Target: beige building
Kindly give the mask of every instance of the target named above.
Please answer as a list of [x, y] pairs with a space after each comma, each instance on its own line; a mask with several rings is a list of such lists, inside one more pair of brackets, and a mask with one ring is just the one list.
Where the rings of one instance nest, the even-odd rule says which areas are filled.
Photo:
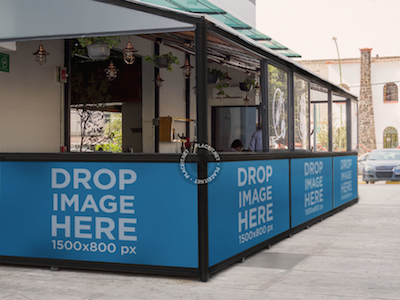
[[[373, 148], [381, 149], [384, 148], [399, 148], [399, 141], [398, 137], [400, 129], [400, 106], [398, 93], [400, 82], [400, 56], [392, 57], [380, 57], [377, 55], [373, 57], [373, 49], [363, 48], [361, 53], [371, 54], [370, 59], [366, 58], [366, 70], [370, 69], [370, 72], [367, 71], [363, 72], [366, 77], [366, 82], [370, 81], [372, 106], [367, 109], [367, 116], [364, 120], [360, 110], [359, 122], [360, 130], [360, 151]], [[322, 60], [310, 60], [300, 61], [298, 62], [320, 76], [327, 79], [332, 82], [338, 84], [342, 83], [342, 86], [349, 89], [352, 93], [359, 96], [360, 103], [359, 110], [363, 104], [363, 98], [361, 86], [361, 58], [347, 58], [340, 60], [340, 65], [338, 59]], [[375, 145], [364, 145], [362, 136], [366, 134], [362, 129], [363, 122], [367, 122], [369, 130], [373, 128], [370, 139], [375, 139]], [[371, 124], [370, 120], [366, 120], [370, 115], [374, 115], [374, 125]]]

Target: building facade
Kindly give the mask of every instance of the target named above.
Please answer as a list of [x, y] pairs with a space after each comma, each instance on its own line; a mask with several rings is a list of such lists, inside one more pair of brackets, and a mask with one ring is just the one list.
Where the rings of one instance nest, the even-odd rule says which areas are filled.
[[[400, 57], [380, 57], [371, 55], [370, 64], [370, 78], [372, 102], [372, 109], [374, 116], [374, 125], [375, 129], [373, 131], [377, 149], [388, 148], [395, 148], [399, 147], [400, 120], [400, 106], [398, 93], [400, 84]], [[360, 96], [360, 106], [362, 101], [361, 96], [361, 58], [340, 59], [340, 67], [338, 60], [316, 60], [298, 61], [304, 66], [321, 76], [333, 82], [338, 84], [342, 82], [343, 86], [356, 95]], [[372, 151], [367, 145], [362, 145], [361, 136], [363, 133], [360, 127], [360, 150], [367, 148]], [[361, 114], [359, 121], [361, 126], [363, 121]], [[374, 51], [369, 48], [369, 52]]]

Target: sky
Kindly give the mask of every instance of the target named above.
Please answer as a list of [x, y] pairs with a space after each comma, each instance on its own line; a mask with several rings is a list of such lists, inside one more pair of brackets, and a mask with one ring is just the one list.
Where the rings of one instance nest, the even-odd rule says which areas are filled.
[[337, 59], [338, 55], [333, 37], [337, 38], [340, 58], [360, 58], [360, 48], [372, 48], [372, 56], [386, 57], [391, 56], [400, 56], [400, 0], [256, 0], [256, 28], [260, 31], [274, 39], [302, 56], [301, 60], [324, 59]]

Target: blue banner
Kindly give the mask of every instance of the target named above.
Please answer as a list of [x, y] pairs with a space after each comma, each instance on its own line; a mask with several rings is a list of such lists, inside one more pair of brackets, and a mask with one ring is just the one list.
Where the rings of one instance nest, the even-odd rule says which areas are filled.
[[198, 268], [198, 229], [197, 206], [197, 186], [186, 184], [175, 163], [167, 163], [43, 162], [0, 162], [1, 185], [0, 190], [0, 255], [39, 258], [147, 265]]
[[208, 187], [209, 227], [209, 265], [212, 266], [275, 236], [289, 229], [289, 161], [285, 160], [246, 161], [234, 162], [224, 162], [222, 170]]
[[344, 157], [333, 157], [334, 171], [334, 207], [336, 208], [356, 198], [358, 194], [357, 171], [357, 156], [348, 156]]
[[308, 221], [333, 209], [332, 198], [332, 157], [323, 157], [325, 158], [301, 159], [291, 159], [291, 206], [292, 228]]

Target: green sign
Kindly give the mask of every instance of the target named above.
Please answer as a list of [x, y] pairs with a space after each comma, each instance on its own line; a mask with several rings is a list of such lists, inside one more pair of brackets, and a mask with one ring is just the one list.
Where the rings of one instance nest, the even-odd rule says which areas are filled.
[[0, 53], [0, 71], [5, 72], [9, 72], [9, 56], [8, 54]]

